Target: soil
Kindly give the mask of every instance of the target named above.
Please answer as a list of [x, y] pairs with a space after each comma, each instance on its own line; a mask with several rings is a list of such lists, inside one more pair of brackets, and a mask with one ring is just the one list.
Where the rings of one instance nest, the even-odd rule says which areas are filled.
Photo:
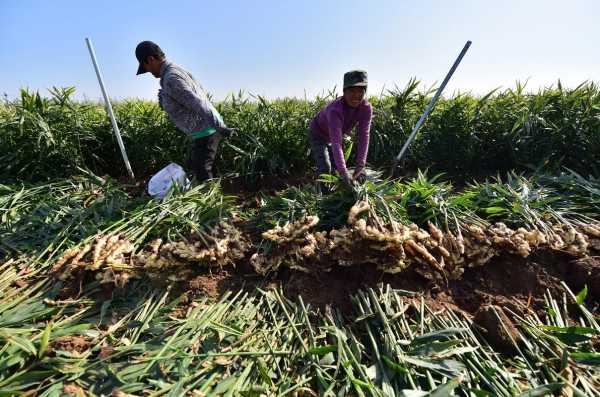
[[69, 299], [78, 298], [81, 294], [83, 290], [84, 274], [81, 272], [76, 272], [74, 276], [64, 283], [63, 287], [60, 290], [57, 298], [61, 300], [65, 299]]
[[[320, 307], [331, 303], [344, 311], [352, 306], [347, 297], [366, 287], [373, 287], [380, 283], [387, 283], [393, 288], [419, 292], [434, 308], [443, 306], [461, 310], [471, 314], [476, 313], [483, 305], [500, 305], [520, 314], [530, 310], [541, 310], [543, 306], [543, 296], [546, 290], [556, 293], [563, 290], [560, 283], [563, 276], [557, 258], [547, 255], [542, 263], [538, 254], [527, 259], [505, 254], [482, 267], [466, 269], [462, 279], [451, 281], [446, 285], [433, 282], [410, 270], [399, 275], [385, 275], [371, 268], [338, 268], [328, 273], [318, 274], [292, 274], [288, 281], [285, 292], [292, 297], [299, 295], [306, 301]], [[600, 270], [600, 261], [594, 265]]]
[[[352, 303], [349, 297], [364, 289], [388, 283], [392, 288], [410, 291], [424, 297], [429, 305], [435, 309], [449, 308], [474, 315], [483, 307], [491, 305], [502, 307], [507, 311], [522, 315], [532, 310], [542, 314], [545, 310], [544, 293], [549, 292], [557, 298], [564, 293], [563, 280], [575, 295], [587, 285], [588, 291], [586, 306], [594, 313], [600, 313], [600, 257], [588, 257], [574, 260], [570, 255], [557, 252], [542, 251], [525, 258], [508, 254], [497, 257], [484, 266], [466, 269], [461, 278], [445, 283], [428, 279], [411, 269], [396, 275], [383, 274], [371, 265], [345, 267], [335, 266], [328, 272], [317, 269], [309, 273], [283, 268], [265, 278], [254, 272], [249, 265], [223, 269], [198, 270], [177, 286], [178, 291], [185, 294], [191, 299], [201, 296], [207, 296], [215, 300], [228, 291], [233, 292], [280, 286], [287, 297], [294, 299], [300, 296], [306, 304], [323, 309], [329, 304], [350, 315]], [[84, 277], [77, 275], [63, 286], [58, 299], [74, 298], [81, 294]], [[97, 294], [100, 300], [110, 299], [114, 291], [112, 286], [104, 285]]]
[[497, 305], [507, 308], [521, 315], [531, 309], [538, 311], [543, 309], [544, 302], [543, 298], [544, 294], [548, 289], [555, 297], [563, 291], [561, 284], [562, 274], [560, 270], [562, 262], [569, 259], [550, 253], [541, 252], [526, 258], [510, 255], [504, 255], [494, 259], [488, 264], [478, 268], [468, 269], [460, 280], [451, 282], [450, 288], [454, 302], [469, 313], [475, 313], [482, 305]]
[[89, 349], [90, 346], [88, 341], [84, 338], [79, 336], [63, 336], [55, 339], [51, 344], [51, 349], [54, 351], [59, 351], [76, 352], [81, 353]]
[[544, 312], [544, 294], [548, 291], [555, 296], [560, 296], [564, 291], [561, 283], [563, 279], [575, 294], [579, 292], [586, 283], [589, 291], [586, 301], [587, 307], [598, 313], [600, 293], [600, 257], [592, 257], [576, 260], [565, 254], [550, 252], [541, 252], [526, 258], [507, 254], [496, 258], [484, 266], [466, 269], [461, 279], [450, 281], [447, 285], [432, 281], [411, 270], [395, 275], [381, 273], [369, 265], [348, 267], [335, 267], [329, 272], [318, 271], [307, 273], [285, 269], [264, 278], [254, 273], [250, 268], [226, 269], [198, 275], [187, 282], [186, 290], [194, 296], [203, 295], [216, 299], [226, 291], [251, 290], [257, 287], [281, 286], [285, 294], [292, 299], [300, 296], [304, 302], [314, 307], [323, 308], [331, 304], [347, 314], [353, 309], [349, 297], [361, 290], [381, 284], [389, 284], [392, 288], [416, 292], [424, 297], [434, 309], [447, 307], [474, 315], [482, 308], [493, 305], [521, 315], [529, 311]]
[[110, 357], [115, 351], [113, 347], [109, 346], [102, 346], [98, 355], [98, 356], [100, 359], [104, 359]]
[[64, 395], [69, 396], [77, 397], [82, 396], [86, 396], [85, 390], [82, 388], [73, 383], [66, 383], [63, 387], [63, 391]]
[[[254, 275], [250, 274], [243, 275], [243, 273], [230, 270], [220, 269], [209, 274], [197, 276], [187, 282], [187, 290], [194, 296], [203, 295], [216, 299], [228, 291], [237, 291], [244, 288], [247, 285], [253, 285], [251, 278]], [[245, 280], [247, 276], [249, 279]]]
[[577, 292], [587, 286], [588, 290], [588, 295], [592, 300], [599, 301], [600, 299], [600, 257], [587, 257], [567, 263], [562, 269], [562, 275], [564, 278], [566, 283], [570, 286]]
[[496, 350], [508, 355], [513, 355], [517, 353], [514, 342], [519, 340], [517, 329], [505, 312], [500, 306], [486, 305], [480, 308], [476, 313], [473, 320], [479, 326], [480, 330], [485, 336], [486, 339], [490, 344]]

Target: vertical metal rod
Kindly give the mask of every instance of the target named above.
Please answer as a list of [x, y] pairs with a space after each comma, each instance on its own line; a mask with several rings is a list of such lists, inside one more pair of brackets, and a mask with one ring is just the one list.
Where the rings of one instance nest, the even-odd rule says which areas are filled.
[[450, 79], [464, 56], [469, 48], [472, 42], [468, 40], [446, 76], [432, 99], [416, 124], [411, 133], [408, 139], [397, 156], [394, 163], [394, 171], [398, 163], [401, 159], [405, 153], [408, 147], [414, 138], [418, 130], [432, 109]]
[[131, 179], [134, 179], [134, 174], [131, 167], [119, 129], [113, 111], [106, 88], [105, 87], [103, 80], [96, 58], [92, 43], [89, 38], [85, 38], [85, 39], [93, 64], [99, 83], [105, 102], [106, 106], [119, 147], [128, 173]]

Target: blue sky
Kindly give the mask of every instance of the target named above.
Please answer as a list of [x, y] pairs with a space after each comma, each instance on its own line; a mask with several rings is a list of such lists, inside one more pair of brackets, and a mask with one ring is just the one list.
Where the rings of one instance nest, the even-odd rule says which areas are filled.
[[473, 40], [473, 45], [447, 89], [484, 93], [498, 86], [513, 86], [515, 81], [529, 79], [530, 89], [554, 83], [560, 78], [565, 85], [574, 86], [585, 80], [600, 81], [600, 53], [598, 49], [600, 2], [589, 0], [422, 1], [378, 0], [368, 1], [297, 1], [290, 0], [268, 1], [144, 1], [0, 0], [0, 92], [15, 97], [24, 86], [42, 91], [51, 86], [76, 86], [79, 97], [97, 99], [101, 95], [84, 41], [85, 36], [92, 38], [111, 98], [136, 97], [155, 98], [158, 81], [148, 75], [135, 77], [134, 45], [147, 38], [159, 43], [169, 58], [187, 69], [218, 99], [240, 90], [271, 97], [315, 95], [340, 84], [344, 71], [359, 68], [369, 71], [371, 95], [396, 85], [403, 86], [412, 75], [429, 85], [441, 80], [466, 40]]

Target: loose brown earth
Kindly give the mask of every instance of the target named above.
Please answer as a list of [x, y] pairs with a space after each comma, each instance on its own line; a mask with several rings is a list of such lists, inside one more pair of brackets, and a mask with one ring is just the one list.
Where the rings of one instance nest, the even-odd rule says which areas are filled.
[[449, 307], [473, 314], [486, 305], [497, 305], [521, 314], [531, 310], [543, 310], [545, 292], [549, 291], [556, 297], [561, 296], [564, 290], [561, 283], [563, 279], [575, 294], [587, 284], [589, 292], [586, 304], [596, 313], [600, 304], [600, 257], [592, 257], [576, 260], [565, 254], [546, 252], [541, 252], [526, 258], [508, 255], [499, 256], [483, 267], [467, 269], [461, 279], [452, 281], [446, 285], [433, 282], [410, 270], [398, 275], [386, 275], [369, 266], [335, 267], [329, 272], [306, 273], [284, 269], [265, 279], [252, 272], [249, 268], [225, 269], [199, 275], [188, 282], [187, 287], [192, 294], [199, 294], [217, 298], [226, 291], [280, 285], [287, 296], [294, 299], [301, 295], [304, 302], [320, 308], [330, 304], [345, 312], [351, 310], [350, 296], [362, 289], [376, 286], [381, 283], [388, 284], [393, 288], [416, 292], [424, 296], [432, 307]]
[[62, 336], [55, 339], [50, 346], [52, 351], [59, 351], [76, 352], [80, 353], [88, 350], [89, 346], [89, 341], [82, 337], [78, 336]]

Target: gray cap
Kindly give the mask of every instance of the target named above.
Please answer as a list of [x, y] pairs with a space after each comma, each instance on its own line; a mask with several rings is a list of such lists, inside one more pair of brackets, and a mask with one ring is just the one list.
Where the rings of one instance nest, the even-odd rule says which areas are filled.
[[362, 70], [354, 70], [348, 72], [344, 74], [344, 89], [351, 87], [367, 87], [368, 83], [367, 72]]

